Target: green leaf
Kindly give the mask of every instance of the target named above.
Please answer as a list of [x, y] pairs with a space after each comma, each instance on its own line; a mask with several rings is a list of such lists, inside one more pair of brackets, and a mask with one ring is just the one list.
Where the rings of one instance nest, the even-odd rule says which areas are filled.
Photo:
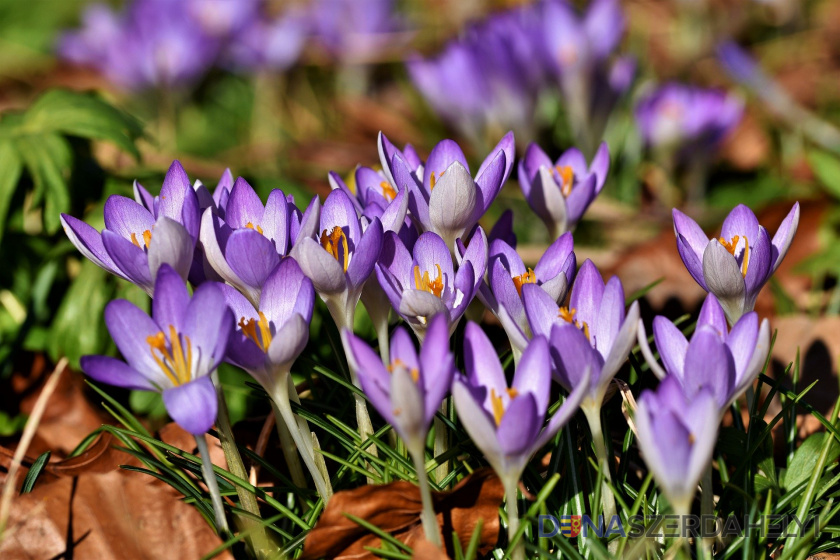
[[31, 492], [36, 482], [38, 477], [41, 473], [49, 460], [51, 452], [47, 451], [42, 454], [34, 461], [25, 478], [20, 493], [22, 495]]
[[816, 150], [812, 150], [808, 155], [808, 159], [812, 169], [829, 194], [840, 199], [840, 161], [834, 156], [828, 153]]
[[55, 132], [41, 135], [19, 137], [16, 143], [20, 154], [23, 159], [35, 185], [35, 193], [32, 206], [39, 205], [42, 197], [45, 202], [43, 221], [46, 231], [51, 235], [60, 228], [60, 213], [69, 211], [70, 201], [67, 182], [70, 174], [72, 159], [72, 151], [67, 140]]
[[0, 142], [0, 241], [2, 241], [3, 232], [5, 231], [5, 222], [8, 214], [10, 202], [15, 191], [22, 171], [22, 163], [16, 149], [11, 141], [4, 140]]
[[[817, 464], [817, 460], [826, 434], [821, 432], [813, 434], [806, 439], [795, 453], [785, 474], [783, 484], [787, 490], [794, 488], [811, 477]], [[834, 446], [830, 454], [828, 460], [829, 463], [840, 457], [840, 447]]]
[[22, 126], [24, 132], [38, 133], [54, 132], [85, 138], [110, 141], [139, 160], [140, 156], [135, 144], [136, 139], [141, 136], [142, 130], [138, 121], [94, 95], [64, 90], [51, 90], [44, 94], [26, 111]]

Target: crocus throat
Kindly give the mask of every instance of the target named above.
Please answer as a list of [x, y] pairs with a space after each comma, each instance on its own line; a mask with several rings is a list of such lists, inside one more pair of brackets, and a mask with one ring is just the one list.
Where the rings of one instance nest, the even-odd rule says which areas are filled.
[[[503, 402], [502, 396], [496, 393], [495, 389], [491, 389], [491, 403], [495, 422], [497, 427], [500, 425], [505, 412]], [[507, 388], [506, 391], [511, 400], [519, 395], [516, 388]]]
[[513, 282], [515, 286], [520, 297], [522, 296], [522, 285], [530, 283], [536, 283], [536, 277], [534, 271], [530, 268], [528, 268], [526, 273], [517, 276], [513, 276]]
[[575, 319], [576, 309], [574, 308], [570, 309], [566, 307], [559, 307], [558, 316], [563, 320], [574, 325], [577, 328], [582, 330], [587, 339], [590, 339], [590, 333], [588, 325], [586, 322], [581, 322]]
[[444, 289], [443, 276], [441, 268], [439, 264], [436, 264], [437, 274], [434, 280], [430, 280], [430, 275], [428, 271], [423, 272], [421, 276], [419, 265], [414, 267], [414, 271], [415, 289], [422, 290], [430, 293], [439, 298], [441, 297]]
[[[741, 236], [736, 235], [728, 242], [722, 237], [718, 240], [727, 251], [734, 256]], [[744, 253], [741, 268], [742, 276], [746, 278], [749, 258], [749, 246], [747, 237], [744, 235]]]
[[568, 197], [571, 193], [574, 182], [574, 170], [569, 166], [563, 166], [557, 165], [554, 170], [557, 176], [560, 181], [561, 191], [564, 197]]
[[255, 226], [253, 223], [249, 222], [245, 225], [246, 228], [254, 230], [255, 229], [258, 233], [262, 234], [264, 233], [262, 228], [258, 225]]
[[241, 318], [238, 324], [243, 334], [254, 342], [264, 353], [267, 352], [272, 341], [272, 337], [269, 322], [263, 312], [259, 311], [259, 319], [253, 318], [247, 319], [244, 317]]
[[390, 183], [386, 181], [381, 181], [380, 186], [383, 195], [389, 202], [394, 200], [397, 195], [397, 191], [394, 188]]
[[[395, 369], [399, 367], [406, 368], [406, 365], [400, 358], [396, 358], [392, 360], [391, 364], [387, 366], [388, 373], [393, 373]], [[410, 368], [409, 372], [413, 381], [416, 383], [419, 381], [419, 370], [416, 368]]]
[[[146, 249], [149, 247], [152, 236], [151, 230], [145, 230], [142, 234], [143, 241]], [[130, 237], [131, 242], [138, 248], [143, 248], [139, 242], [135, 233], [132, 233]]]
[[151, 355], [161, 370], [175, 387], [191, 381], [192, 350], [190, 338], [183, 335], [183, 343], [174, 326], [169, 325], [169, 341], [161, 330], [155, 335], [148, 336], [146, 340], [150, 347]]
[[337, 260], [343, 267], [343, 271], [346, 272], [348, 267], [349, 253], [348, 245], [346, 236], [343, 230], [340, 226], [335, 226], [328, 235], [326, 228], [322, 233], [320, 237], [320, 242], [323, 248]]

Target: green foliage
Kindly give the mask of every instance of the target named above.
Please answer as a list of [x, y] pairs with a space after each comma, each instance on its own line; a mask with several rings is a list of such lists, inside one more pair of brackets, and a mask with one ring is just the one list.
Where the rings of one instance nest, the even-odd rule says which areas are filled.
[[840, 161], [836, 156], [826, 152], [813, 149], [808, 154], [808, 159], [814, 172], [822, 185], [830, 195], [836, 198], [840, 198]]
[[31, 492], [39, 476], [49, 460], [51, 453], [50, 451], [46, 451], [35, 460], [29, 469], [23, 482], [20, 494], [23, 494]]

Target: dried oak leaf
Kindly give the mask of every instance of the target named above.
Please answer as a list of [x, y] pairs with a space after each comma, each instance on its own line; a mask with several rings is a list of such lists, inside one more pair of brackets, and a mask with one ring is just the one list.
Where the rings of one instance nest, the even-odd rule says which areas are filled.
[[[315, 560], [323, 557], [340, 560], [376, 558], [366, 547], [381, 548], [380, 538], [346, 517], [345, 512], [358, 517], [390, 534], [411, 547], [417, 546], [422, 550], [424, 538], [420, 521], [421, 501], [418, 487], [405, 480], [383, 485], [371, 485], [335, 493], [318, 523], [306, 538], [302, 560]], [[451, 492], [433, 492], [434, 506], [443, 535], [457, 534], [462, 546], [466, 548], [478, 521], [482, 521], [481, 537], [479, 547], [480, 554], [485, 554], [494, 548], [497, 542], [500, 528], [498, 510], [505, 496], [501, 482], [491, 469], [483, 468], [464, 479]], [[449, 539], [441, 539], [450, 547]], [[422, 558], [436, 558], [425, 554]]]

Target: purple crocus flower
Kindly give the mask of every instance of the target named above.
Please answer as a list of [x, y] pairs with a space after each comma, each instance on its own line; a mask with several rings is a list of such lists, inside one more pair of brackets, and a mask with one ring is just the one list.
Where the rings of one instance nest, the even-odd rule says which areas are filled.
[[675, 83], [671, 83], [660, 87], [641, 99], [636, 107], [636, 119], [643, 138], [648, 145], [658, 148], [675, 149], [708, 152], [716, 148], [720, 143], [740, 122], [743, 112], [743, 100], [724, 91], [715, 89], [706, 89]]
[[392, 232], [386, 233], [380, 259], [376, 266], [378, 280], [395, 310], [422, 339], [432, 317], [440, 314], [445, 316], [451, 333], [475, 295], [484, 276], [487, 262], [487, 239], [480, 226], [473, 235], [463, 254], [460, 264], [456, 273], [450, 252], [442, 238], [433, 232], [422, 233], [410, 252], [400, 238]]
[[544, 336], [550, 340], [556, 378], [566, 389], [573, 390], [581, 381], [581, 377], [588, 368], [591, 372], [592, 382], [581, 406], [588, 415], [593, 412], [598, 414], [606, 391], [615, 374], [626, 359], [635, 341], [639, 311], [638, 302], [634, 302], [625, 315], [625, 300], [621, 282], [615, 275], [605, 284], [595, 265], [588, 258], [582, 265], [572, 288], [569, 307], [559, 307], [557, 301], [545, 290], [535, 284], [523, 284], [522, 291], [528, 323], [534, 336]]
[[246, 27], [232, 36], [231, 43], [226, 50], [224, 63], [234, 71], [259, 69], [286, 70], [297, 62], [303, 50], [309, 31], [304, 15], [295, 10], [290, 10], [273, 19], [260, 18], [251, 20]]
[[719, 424], [718, 405], [710, 389], [702, 389], [690, 398], [686, 396], [680, 383], [675, 376], [666, 376], [655, 392], [647, 390], [641, 394], [634, 417], [638, 444], [646, 463], [676, 514], [683, 515], [690, 513], [692, 501], [698, 484], [711, 461]]
[[422, 169], [422, 181], [415, 165], [407, 160], [384, 136], [380, 135], [380, 156], [399, 190], [407, 190], [409, 197], [409, 209], [424, 231], [435, 233], [443, 239], [447, 248], [454, 253], [456, 239], [469, 233], [496, 197], [510, 174], [513, 164], [515, 146], [512, 133], [507, 133], [482, 163], [473, 179], [466, 159], [459, 145], [451, 140], [443, 140], [434, 147]]
[[[347, 327], [352, 328], [356, 308], [364, 285], [373, 270], [381, 251], [383, 240], [383, 225], [377, 217], [372, 220], [360, 219], [350, 197], [341, 190], [334, 190], [328, 195], [320, 212], [319, 238], [316, 242], [315, 236], [302, 238], [296, 246], [293, 253], [305, 275], [311, 279], [317, 292], [326, 303], [334, 320], [340, 329]], [[314, 204], [318, 204], [316, 196]]]
[[199, 229], [198, 199], [181, 164], [176, 160], [168, 170], [159, 197], [152, 197], [139, 183], [135, 187], [140, 194], [141, 203], [119, 195], [112, 195], [106, 201], [104, 209], [105, 229], [100, 233], [84, 222], [66, 214], [60, 216], [65, 233], [83, 255], [102, 268], [141, 287], [151, 295], [158, 272], [165, 263], [169, 265], [185, 280], [191, 268], [196, 240]]
[[517, 483], [528, 461], [534, 453], [549, 441], [577, 410], [588, 389], [588, 372], [582, 372], [581, 382], [566, 399], [563, 405], [550, 419], [548, 424], [544, 425], [549, 404], [551, 376], [551, 364], [548, 341], [539, 335], [528, 344], [516, 369], [512, 383], [509, 387], [495, 348], [487, 336], [476, 323], [469, 322], [466, 327], [464, 345], [466, 377], [456, 379], [452, 391], [458, 416], [474, 443], [480, 449], [506, 486]]
[[318, 218], [318, 208], [314, 202], [302, 216], [291, 198], [278, 189], [272, 190], [264, 206], [252, 187], [241, 177], [235, 181], [224, 209], [224, 218], [212, 208], [204, 209], [200, 238], [206, 261], [212, 271], [238, 290], [255, 306], [259, 305], [261, 291], [267, 278], [280, 262], [281, 257], [288, 255], [294, 245], [305, 236], [314, 235]]
[[398, 233], [404, 224], [408, 208], [408, 195], [406, 190], [398, 190], [383, 172], [367, 167], [359, 166], [354, 173], [355, 192], [349, 188], [342, 178], [336, 172], [330, 172], [328, 177], [330, 185], [333, 190], [341, 190], [346, 194], [353, 204], [359, 217], [365, 216], [369, 220], [376, 218], [380, 219], [384, 231], [393, 231]]
[[[232, 173], [229, 168], [226, 168], [212, 193], [200, 180], [196, 180], [193, 187], [197, 195], [200, 212], [203, 213], [208, 208], [213, 208], [216, 213], [223, 218], [232, 187], [234, 182]], [[142, 200], [143, 196], [138, 188], [139, 184], [135, 182], [135, 199], [142, 204]]]
[[649, 348], [643, 323], [639, 322], [638, 339], [644, 355], [653, 372], [661, 379], [671, 375], [680, 381], [686, 398], [693, 399], [701, 390], [708, 390], [715, 398], [721, 414], [745, 391], [761, 370], [766, 360], [770, 345], [770, 333], [769, 322], [765, 318], [759, 326], [758, 315], [754, 311], [744, 314], [730, 330], [722, 307], [714, 295], [709, 294], [702, 307], [694, 334], [689, 342], [675, 325], [665, 317], [657, 316], [653, 322], [654, 339], [665, 369], [658, 364]]
[[488, 283], [482, 283], [478, 295], [479, 299], [498, 317], [510, 340], [514, 355], [518, 358], [528, 344], [531, 330], [529, 326], [522, 297], [522, 289], [525, 284], [535, 284], [547, 293], [558, 304], [564, 300], [576, 272], [576, 258], [574, 251], [572, 234], [567, 232], [550, 245], [533, 269], [526, 268], [521, 258], [514, 249], [503, 240], [498, 239], [491, 242], [489, 252]]
[[545, 224], [553, 240], [574, 228], [586, 210], [603, 188], [610, 165], [609, 149], [606, 143], [601, 144], [591, 163], [588, 166], [584, 155], [576, 148], [567, 149], [554, 164], [544, 151], [537, 145], [533, 143], [527, 147], [524, 157], [518, 164], [518, 174], [520, 186], [529, 205]]
[[744, 205], [737, 205], [724, 220], [719, 238], [709, 239], [697, 223], [677, 209], [673, 210], [674, 225], [679, 253], [690, 274], [704, 290], [715, 295], [722, 306], [730, 324], [734, 324], [743, 314], [753, 310], [758, 293], [778, 267], [789, 249], [798, 226], [799, 218], [799, 205], [797, 201], [782, 223], [771, 240], [765, 228], [760, 226], [754, 213]]
[[404, 29], [404, 23], [396, 14], [394, 0], [316, 0], [309, 6], [309, 15], [314, 38], [330, 53], [337, 58], [351, 62], [366, 61], [394, 43], [397, 33]]
[[82, 371], [97, 381], [125, 388], [161, 392], [168, 414], [184, 429], [194, 435], [205, 434], [215, 422], [218, 403], [215, 389], [210, 376], [223, 359], [233, 325], [233, 315], [225, 304], [224, 296], [218, 284], [208, 283], [198, 287], [191, 298], [183, 280], [177, 272], [166, 264], [157, 272], [151, 318], [127, 299], [109, 302], [105, 311], [106, 326], [126, 362], [107, 356], [84, 356], [81, 360]]
[[411, 336], [402, 326], [395, 329], [390, 345], [390, 363], [386, 366], [365, 341], [345, 330], [350, 350], [349, 357], [354, 363], [364, 393], [379, 413], [396, 431], [412, 454], [422, 453], [431, 423], [443, 400], [449, 392], [455, 372], [454, 357], [449, 349], [449, 334], [447, 321], [443, 315], [432, 318], [418, 356]]

